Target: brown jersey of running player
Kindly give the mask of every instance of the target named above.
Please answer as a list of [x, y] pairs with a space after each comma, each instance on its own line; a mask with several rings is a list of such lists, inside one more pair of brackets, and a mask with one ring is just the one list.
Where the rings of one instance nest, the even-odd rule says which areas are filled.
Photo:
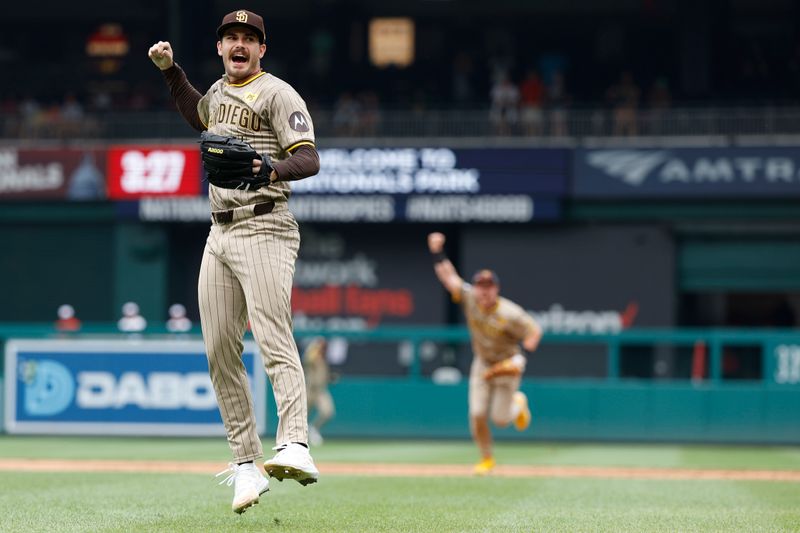
[[475, 466], [475, 473], [488, 474], [495, 466], [492, 447], [492, 437], [489, 420], [501, 428], [512, 423], [520, 431], [527, 429], [531, 418], [527, 396], [520, 390], [521, 380], [526, 364], [526, 359], [521, 348], [531, 353], [537, 348], [542, 336], [542, 329], [531, 316], [515, 303], [499, 295], [499, 278], [493, 271], [486, 269], [477, 271], [469, 284], [464, 281], [444, 252], [445, 235], [435, 232], [428, 235], [428, 247], [434, 258], [434, 268], [438, 279], [451, 295], [454, 301], [461, 305], [466, 317], [474, 355], [471, 366], [469, 384], [469, 412], [471, 433], [480, 451], [481, 459]]

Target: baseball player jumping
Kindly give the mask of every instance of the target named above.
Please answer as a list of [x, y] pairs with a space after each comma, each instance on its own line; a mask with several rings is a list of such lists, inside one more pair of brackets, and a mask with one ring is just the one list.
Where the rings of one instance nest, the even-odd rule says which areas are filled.
[[461, 304], [466, 317], [474, 355], [470, 370], [469, 391], [469, 416], [471, 433], [480, 451], [481, 459], [474, 467], [474, 473], [481, 475], [489, 474], [495, 465], [492, 448], [492, 437], [489, 420], [499, 427], [504, 427], [513, 422], [516, 429], [523, 432], [529, 426], [531, 418], [527, 397], [519, 388], [527, 360], [520, 349], [520, 342], [525, 351], [532, 352], [537, 348], [542, 336], [542, 330], [535, 320], [518, 305], [505, 298], [499, 296], [499, 281], [495, 273], [490, 270], [480, 270], [473, 276], [471, 284], [464, 281], [444, 252], [445, 236], [441, 233], [436, 232], [428, 235], [428, 247], [434, 258], [434, 267], [437, 277], [450, 294], [454, 301]]
[[289, 182], [315, 175], [320, 168], [313, 127], [305, 102], [289, 84], [262, 70], [259, 62], [266, 52], [263, 18], [248, 10], [238, 10], [225, 15], [217, 31], [217, 51], [222, 60], [224, 75], [201, 96], [174, 60], [170, 42], [158, 41], [148, 50], [150, 59], [161, 71], [180, 113], [195, 130], [203, 132], [201, 150], [208, 178], [212, 223], [202, 259], [198, 288], [200, 314], [210, 373], [233, 458], [223, 482], [234, 486], [233, 511], [240, 513], [259, 501], [259, 496], [268, 490], [268, 480], [253, 463], [263, 457], [246, 370], [242, 362], [243, 336], [249, 320], [275, 395], [279, 419], [274, 457], [264, 463], [265, 472], [279, 480], [294, 479], [304, 485], [315, 482], [320, 475], [309, 453], [305, 380], [292, 329], [290, 298], [300, 238], [297, 224], [287, 205], [290, 189]]

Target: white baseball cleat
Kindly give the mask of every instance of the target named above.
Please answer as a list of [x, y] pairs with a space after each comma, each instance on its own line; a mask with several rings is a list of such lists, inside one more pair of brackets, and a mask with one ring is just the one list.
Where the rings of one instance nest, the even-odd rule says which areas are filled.
[[218, 484], [234, 485], [234, 495], [232, 505], [232, 510], [238, 514], [243, 513], [246, 509], [258, 503], [260, 495], [269, 490], [269, 481], [252, 462], [239, 465], [233, 463], [229, 463], [228, 468], [215, 476], [218, 477], [224, 474], [229, 475]]
[[317, 482], [319, 473], [308, 450], [305, 446], [295, 443], [290, 443], [277, 446], [272, 449], [277, 451], [276, 455], [270, 460], [265, 462], [264, 467], [268, 475], [281, 481], [284, 479], [293, 479], [297, 481], [302, 485], [306, 485]]

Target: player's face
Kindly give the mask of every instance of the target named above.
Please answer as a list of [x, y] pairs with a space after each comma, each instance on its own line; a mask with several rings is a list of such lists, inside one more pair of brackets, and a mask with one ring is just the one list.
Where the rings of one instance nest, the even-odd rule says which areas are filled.
[[243, 26], [233, 26], [225, 31], [221, 39], [217, 44], [218, 53], [222, 58], [225, 71], [231, 83], [242, 81], [260, 71], [260, 61], [266, 50], [266, 46], [260, 43], [258, 35], [253, 31]]
[[493, 283], [478, 283], [474, 285], [474, 292], [477, 304], [482, 308], [487, 309], [495, 305], [498, 299], [499, 291], [499, 287]]

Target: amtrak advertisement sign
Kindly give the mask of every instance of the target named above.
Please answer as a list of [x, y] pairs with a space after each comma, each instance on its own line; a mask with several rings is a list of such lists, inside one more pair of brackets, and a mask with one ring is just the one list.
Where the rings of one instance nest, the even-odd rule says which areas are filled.
[[715, 148], [591, 149], [579, 149], [575, 151], [573, 191], [577, 197], [740, 197], [783, 197], [800, 195], [800, 147], [719, 147]]
[[[5, 428], [10, 433], [51, 434], [70, 434], [181, 435], [208, 436], [225, 435], [209, 374], [203, 342], [197, 341], [160, 340], [11, 340], [6, 344], [5, 365]], [[265, 376], [254, 344], [247, 343], [243, 355], [255, 404], [259, 433], [265, 430]]]

